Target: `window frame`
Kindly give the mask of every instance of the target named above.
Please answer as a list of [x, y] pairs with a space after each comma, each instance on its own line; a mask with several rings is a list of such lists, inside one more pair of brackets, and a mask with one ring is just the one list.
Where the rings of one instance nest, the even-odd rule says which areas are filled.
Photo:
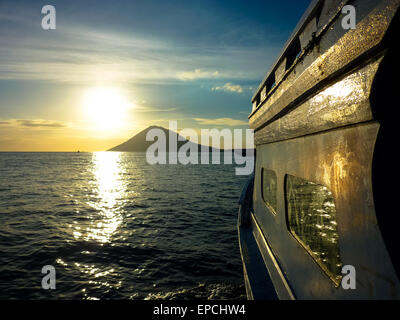
[[[264, 203], [270, 212], [275, 216], [277, 215], [278, 203], [278, 195], [277, 197], [278, 189], [278, 177], [275, 171], [273, 170], [262, 167], [261, 170], [261, 191], [262, 199]], [[266, 200], [264, 194], [264, 171], [266, 170], [274, 173], [275, 177], [276, 187], [275, 197], [276, 209], [272, 207], [272, 205], [268, 202]]]

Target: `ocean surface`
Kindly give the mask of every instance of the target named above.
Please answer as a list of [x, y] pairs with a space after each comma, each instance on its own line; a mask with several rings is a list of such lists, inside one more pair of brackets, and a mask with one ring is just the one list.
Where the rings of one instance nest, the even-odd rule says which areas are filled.
[[[0, 299], [245, 299], [245, 292], [236, 227], [238, 204], [241, 188], [248, 177], [235, 175], [235, 165], [148, 165], [144, 153], [99, 152], [95, 153], [0, 153]], [[56, 290], [42, 290], [42, 268], [46, 265], [53, 265], [56, 271]]]

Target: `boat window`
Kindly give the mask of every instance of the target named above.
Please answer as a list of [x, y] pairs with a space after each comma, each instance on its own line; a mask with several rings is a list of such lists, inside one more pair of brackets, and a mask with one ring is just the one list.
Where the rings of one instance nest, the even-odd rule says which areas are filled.
[[271, 73], [267, 79], [265, 83], [266, 91], [267, 93], [274, 87], [275, 83], [275, 73]]
[[262, 171], [262, 196], [263, 198], [265, 203], [273, 214], [276, 214], [277, 208], [277, 177], [275, 172], [271, 170], [268, 170], [263, 168]]
[[332, 194], [327, 187], [290, 175], [286, 175], [285, 182], [285, 193], [287, 209], [287, 217], [289, 230], [293, 235], [308, 252], [337, 286], [340, 285], [342, 264], [340, 259], [335, 205]]
[[261, 102], [265, 100], [266, 98], [267, 93], [266, 90], [266, 86], [264, 86], [261, 91]]
[[255, 109], [259, 106], [260, 98], [260, 93], [258, 93], [255, 98], [253, 102], [253, 107], [255, 106], [254, 110]]
[[257, 100], [253, 101], [253, 105], [252, 110], [253, 112], [257, 107], [257, 101], [255, 101]]
[[302, 50], [301, 49], [301, 44], [299, 39], [298, 37], [294, 39], [288, 48], [286, 54], [286, 70], [287, 70], [292, 66], [294, 62], [300, 55]]

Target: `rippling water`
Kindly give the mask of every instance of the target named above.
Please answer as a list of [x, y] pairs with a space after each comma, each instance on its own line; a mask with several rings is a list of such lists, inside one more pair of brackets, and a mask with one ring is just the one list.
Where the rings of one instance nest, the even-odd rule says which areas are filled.
[[[235, 176], [234, 165], [167, 165], [151, 166], [147, 164], [144, 153], [0, 153], [0, 299], [53, 299], [238, 299], [246, 297], [236, 231], [237, 201], [246, 177]], [[41, 285], [42, 276], [41, 271], [43, 265], [53, 265], [56, 270], [57, 281], [55, 290], [42, 290]]]

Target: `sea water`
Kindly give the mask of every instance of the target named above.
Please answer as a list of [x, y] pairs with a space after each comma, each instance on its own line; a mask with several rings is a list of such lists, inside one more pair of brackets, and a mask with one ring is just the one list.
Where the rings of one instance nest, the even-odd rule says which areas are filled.
[[[0, 299], [245, 299], [242, 269], [236, 229], [238, 198], [247, 176], [235, 176], [235, 165], [148, 165], [145, 153], [98, 152], [94, 153], [0, 153]], [[40, 284], [44, 275], [40, 272], [45, 265], [53, 265], [56, 271], [56, 290], [44, 290]]]

